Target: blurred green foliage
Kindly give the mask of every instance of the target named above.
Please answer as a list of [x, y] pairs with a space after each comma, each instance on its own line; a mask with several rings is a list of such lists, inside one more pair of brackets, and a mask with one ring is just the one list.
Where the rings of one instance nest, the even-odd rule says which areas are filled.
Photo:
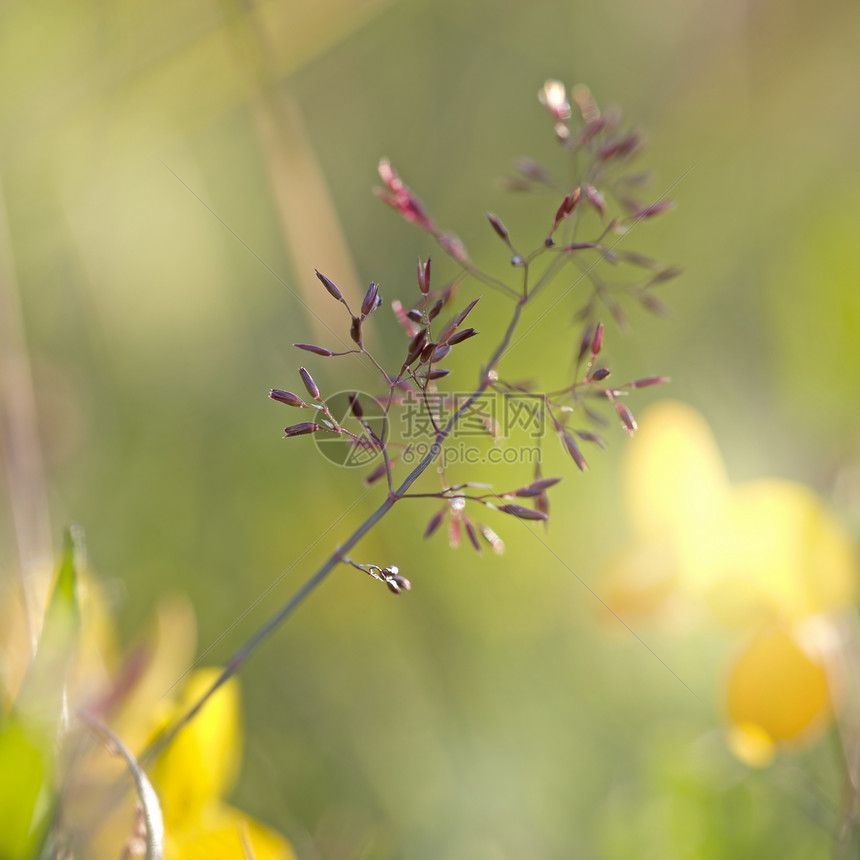
[[[860, 8], [853, 2], [560, 2], [281, 0], [251, 5], [184, 0], [152, 3], [37, 0], [0, 6], [0, 174], [33, 380], [53, 532], [70, 520], [86, 526], [91, 554], [131, 638], [161, 595], [178, 589], [193, 598], [206, 662], [222, 661], [376, 505], [382, 490], [365, 491], [359, 475], [323, 462], [305, 439], [281, 441], [284, 410], [264, 397], [269, 386], [296, 386], [294, 341], [313, 340], [314, 323], [298, 300], [318, 291], [309, 265], [349, 281], [348, 264], [331, 249], [344, 242], [360, 282], [379, 281], [386, 300], [413, 295], [415, 258], [433, 249], [369, 194], [379, 156], [388, 155], [441, 223], [459, 232], [475, 258], [504, 275], [507, 256], [481, 215], [495, 210], [514, 235], [537, 242], [554, 201], [505, 195], [492, 184], [520, 154], [554, 164], [555, 141], [534, 94], [547, 76], [588, 83], [601, 103], [617, 103], [647, 130], [655, 196], [670, 188], [679, 210], [640, 232], [637, 246], [688, 271], [665, 290], [674, 319], [635, 318], [631, 337], [609, 331], [606, 350], [619, 377], [670, 374], [673, 396], [693, 402], [714, 426], [734, 476], [772, 473], [807, 481], [860, 524], [855, 392], [860, 358], [855, 241], [860, 115], [852, 85], [859, 73]], [[517, 522], [495, 523], [510, 547], [501, 560], [419, 538], [432, 507], [399, 508], [363, 544], [356, 558], [399, 565], [414, 590], [398, 600], [347, 568], [335, 575], [244, 672], [248, 746], [237, 802], [290, 836], [301, 856], [434, 858], [828, 856], [833, 810], [817, 786], [835, 780], [825, 749], [752, 774], [731, 759], [719, 740], [719, 672], [728, 644], [708, 631], [684, 642], [647, 629], [638, 632], [697, 693], [694, 698], [634, 637], [613, 621], [565, 565], [600, 594], [600, 564], [625, 535], [618, 509], [617, 460], [625, 442], [620, 430], [584, 476], [553, 451], [544, 472], [566, 474], [545, 539], [562, 564]], [[529, 334], [509, 357], [526, 374], [547, 366], [568, 367], [570, 313], [558, 313]], [[0, 497], [0, 564], [5, 577], [18, 565], [9, 492]], [[470, 341], [471, 356], [486, 349], [506, 310], [487, 296], [472, 321], [487, 337]], [[282, 226], [303, 218], [320, 243], [310, 264]], [[322, 387], [336, 391], [347, 371], [321, 361], [310, 366]], [[383, 356], [400, 347], [395, 324], [386, 319], [374, 334]], [[318, 174], [337, 220], [301, 190]], [[288, 118], [267, 131], [264, 118], [273, 98]], [[512, 467], [496, 484], [529, 478]]]

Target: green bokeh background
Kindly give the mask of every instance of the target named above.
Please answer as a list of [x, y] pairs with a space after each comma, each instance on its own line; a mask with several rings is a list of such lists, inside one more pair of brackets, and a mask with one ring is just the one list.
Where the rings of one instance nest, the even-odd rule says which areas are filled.
[[[284, 408], [266, 399], [267, 388], [297, 386], [295, 340], [320, 340], [300, 301], [320, 294], [309, 265], [350, 281], [346, 247], [360, 282], [378, 280], [387, 299], [413, 295], [415, 258], [432, 250], [426, 239], [371, 196], [378, 158], [388, 155], [441, 223], [460, 233], [474, 258], [503, 273], [505, 258], [481, 213], [495, 210], [514, 232], [537, 240], [552, 202], [508, 196], [493, 183], [522, 154], [552, 163], [559, 156], [536, 92], [546, 77], [588, 83], [601, 103], [617, 103], [647, 134], [657, 193], [671, 186], [678, 210], [640, 231], [635, 247], [685, 267], [685, 277], [664, 289], [672, 320], [634, 315], [632, 335], [608, 334], [608, 353], [620, 377], [669, 373], [673, 395], [698, 407], [714, 428], [733, 478], [773, 474], [805, 481], [834, 503], [852, 526], [860, 524], [860, 448], [855, 397], [860, 383], [860, 265], [857, 249], [860, 184], [860, 7], [854, 2], [656, 0], [492, 2], [485, 0], [277, 0], [245, 6], [190, 0], [148, 3], [35, 0], [0, 5], [0, 175], [34, 386], [53, 535], [68, 521], [85, 526], [92, 562], [106, 581], [127, 641], [146, 624], [161, 596], [179, 591], [193, 600], [206, 660], [224, 660], [376, 505], [382, 490], [366, 493], [357, 474], [325, 464], [306, 439], [283, 441]], [[826, 744], [752, 773], [729, 757], [720, 732], [721, 673], [735, 642], [710, 630], [680, 638], [643, 626], [636, 631], [691, 689], [600, 607], [601, 563], [628, 537], [617, 473], [626, 440], [620, 431], [583, 476], [553, 452], [546, 472], [565, 469], [545, 547], [517, 522], [493, 522], [510, 544], [506, 557], [482, 557], [419, 537], [434, 506], [397, 509], [354, 556], [400, 566], [414, 590], [400, 600], [349, 569], [335, 574], [243, 672], [247, 751], [235, 803], [285, 832], [304, 858], [688, 858], [829, 856], [838, 779]], [[568, 314], [557, 314], [532, 333], [509, 357], [524, 374], [568, 365]], [[18, 564], [8, 491], [0, 496], [0, 563], [5, 576]], [[473, 319], [489, 335], [502, 324], [505, 308], [488, 296]], [[343, 388], [345, 368], [307, 358], [324, 389]], [[283, 208], [318, 244], [284, 236]], [[391, 344], [397, 327], [386, 318], [374, 333], [378, 344]], [[528, 475], [511, 467], [496, 483], [524, 482]], [[280, 124], [265, 126], [270, 105], [281, 105]]]

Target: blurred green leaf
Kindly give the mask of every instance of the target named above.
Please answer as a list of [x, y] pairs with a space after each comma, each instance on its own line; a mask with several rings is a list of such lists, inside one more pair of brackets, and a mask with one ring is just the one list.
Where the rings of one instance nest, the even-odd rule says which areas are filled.
[[3, 775], [0, 785], [0, 859], [5, 860], [32, 857], [42, 828], [34, 827], [37, 799], [50, 771], [49, 749], [44, 743], [44, 738], [33, 734], [17, 714], [11, 714], [0, 728], [0, 771]]

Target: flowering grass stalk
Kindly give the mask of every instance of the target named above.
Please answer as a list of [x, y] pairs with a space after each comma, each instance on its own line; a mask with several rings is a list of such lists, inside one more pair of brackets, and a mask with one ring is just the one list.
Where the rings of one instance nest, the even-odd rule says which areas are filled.
[[[548, 492], [561, 478], [543, 478], [538, 461], [529, 484], [496, 494], [486, 484], [448, 482], [443, 454], [461, 423], [486, 395], [530, 402], [536, 417], [550, 426], [579, 470], [588, 468], [580, 443], [604, 447], [605, 441], [592, 427], [608, 424], [599, 407], [608, 406], [629, 435], [636, 431], [636, 421], [624, 401], [631, 391], [667, 381], [653, 376], [617, 385], [609, 381], [610, 370], [600, 362], [605, 335], [600, 316], [605, 310], [622, 329], [628, 323], [621, 299], [634, 299], [651, 313], [665, 310], [654, 289], [679, 274], [679, 270], [617, 246], [632, 228], [670, 208], [665, 198], [644, 204], [637, 196], [647, 174], [629, 172], [630, 164], [641, 148], [640, 136], [622, 126], [618, 110], [601, 111], [586, 87], [573, 88], [570, 101], [562, 83], [549, 80], [539, 95], [554, 120], [554, 132], [568, 159], [574, 181], [564, 184], [536, 162], [522, 159], [503, 184], [511, 191], [540, 191], [550, 196], [544, 241], [530, 251], [521, 250], [500, 218], [487, 212], [488, 223], [508, 252], [514, 276], [509, 284], [477, 267], [459, 236], [439, 227], [424, 205], [385, 158], [378, 165], [383, 186], [376, 194], [405, 219], [426, 232], [461, 269], [456, 278], [437, 289], [432, 288], [430, 259], [418, 262], [416, 301], [408, 308], [398, 301], [391, 304], [407, 338], [400, 362], [390, 369], [364, 345], [364, 324], [384, 303], [377, 283], [370, 283], [359, 309], [351, 307], [336, 284], [320, 271], [315, 274], [334, 303], [342, 305], [352, 348], [337, 350], [315, 344], [295, 343], [301, 351], [329, 361], [357, 355], [371, 364], [382, 385], [377, 395], [347, 394], [348, 409], [336, 412], [306, 368], [298, 370], [306, 395], [273, 388], [269, 396], [278, 403], [311, 413], [312, 419], [286, 426], [285, 436], [338, 439], [350, 454], [381, 460], [365, 478], [368, 485], [385, 479], [387, 491], [376, 509], [329, 556], [319, 569], [233, 654], [218, 677], [190, 709], [151, 744], [141, 759], [149, 762], [245, 664], [258, 647], [276, 631], [331, 572], [343, 564], [365, 572], [399, 595], [411, 585], [395, 566], [354, 562], [348, 555], [394, 506], [407, 500], [434, 499], [443, 503], [427, 525], [425, 536], [433, 534], [447, 517], [451, 545], [458, 545], [463, 531], [475, 550], [481, 552], [481, 539], [499, 553], [504, 543], [489, 526], [473, 521], [465, 508], [485, 508], [522, 520], [546, 521], [549, 515]], [[573, 378], [554, 391], [502, 377], [499, 371], [528, 309], [542, 292], [571, 269], [587, 294], [577, 309]], [[503, 335], [477, 370], [475, 383], [462, 395], [441, 391], [438, 384], [450, 374], [444, 360], [479, 334], [470, 322], [479, 297], [458, 308], [443, 326], [437, 319], [455, 300], [461, 283], [469, 277], [493, 290], [511, 306]], [[409, 402], [419, 403], [428, 428], [426, 450], [414, 466], [405, 465], [413, 446], [390, 437], [395, 414]], [[412, 492], [413, 485], [436, 463], [443, 485], [436, 491]], [[631, 281], [609, 281], [603, 269], [639, 272]], [[573, 290], [568, 285], [555, 300], [553, 309]], [[587, 426], [574, 426], [570, 419], [581, 416]], [[577, 108], [578, 120], [573, 122], [571, 100]], [[488, 435], [498, 435], [496, 427], [487, 425]]]

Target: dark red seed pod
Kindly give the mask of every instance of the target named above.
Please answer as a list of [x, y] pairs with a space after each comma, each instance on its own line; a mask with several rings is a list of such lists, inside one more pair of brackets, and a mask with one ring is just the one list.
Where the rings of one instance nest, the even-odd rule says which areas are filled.
[[433, 351], [431, 357], [431, 361], [435, 363], [442, 361], [450, 352], [452, 348], [448, 345], [442, 345], [436, 347]]
[[423, 315], [420, 310], [415, 309], [411, 309], [406, 312], [406, 317], [413, 322], [419, 324], [423, 323]]
[[385, 581], [388, 587], [393, 593], [398, 594], [402, 592], [411, 590], [411, 584], [409, 580], [399, 574], [387, 575]]
[[603, 367], [598, 368], [591, 373], [591, 380], [596, 381], [600, 381], [604, 380], [610, 376], [610, 369]]
[[361, 313], [362, 317], [366, 317], [376, 309], [379, 305], [379, 293], [377, 284], [371, 281], [364, 298], [361, 307]]
[[350, 329], [350, 337], [357, 345], [362, 346], [362, 336], [361, 319], [353, 316]]
[[570, 434], [565, 432], [562, 437], [562, 440], [565, 448], [577, 466], [581, 471], [586, 471], [588, 467], [587, 462], [578, 445], [574, 438]]
[[427, 526], [424, 533], [424, 538], [430, 537], [440, 526], [448, 512], [450, 506], [446, 505], [432, 517]]
[[447, 343], [452, 346], [456, 345], [478, 334], [478, 332], [473, 328], [467, 328], [455, 333], [448, 338]]
[[311, 396], [315, 400], [320, 400], [320, 392], [315, 382], [309, 372], [302, 366], [299, 370], [300, 375], [305, 386]]
[[285, 438], [303, 435], [322, 429], [320, 425], [312, 422], [303, 422], [298, 424], [285, 428]]
[[603, 335], [604, 330], [601, 322], [597, 326], [592, 340], [591, 347], [592, 354], [596, 356], [600, 353], [602, 345]]
[[356, 419], [361, 420], [364, 414], [357, 393], [351, 393], [349, 396], [349, 402], [351, 411]]
[[370, 486], [378, 481], [386, 475], [386, 465], [383, 461], [366, 476], [364, 482], [366, 486]]
[[557, 478], [548, 478], [536, 480], [527, 486], [515, 491], [512, 495], [519, 497], [533, 497], [538, 495], [550, 487], [558, 483], [563, 479]]
[[427, 330], [422, 327], [411, 339], [408, 346], [406, 359], [404, 364], [409, 365], [420, 355], [426, 343]]
[[418, 283], [421, 293], [425, 295], [429, 292], [430, 284], [430, 268], [431, 262], [429, 257], [423, 265], [419, 257], [417, 269], [418, 269]]
[[475, 529], [472, 523], [468, 519], [464, 519], [464, 526], [470, 542], [475, 550], [479, 555], [483, 554], [481, 546]]
[[584, 330], [580, 341], [580, 345], [577, 358], [577, 363], [581, 363], [591, 347], [594, 332], [592, 326], [589, 324]]
[[292, 345], [300, 349], [322, 356], [329, 357], [335, 355], [332, 351], [322, 347], [309, 344], [296, 343]]
[[508, 504], [497, 507], [498, 510], [521, 519], [528, 520], [537, 520], [542, 521], [547, 519], [547, 515], [539, 511], [513, 504]]
[[316, 276], [321, 282], [332, 297], [339, 301], [343, 302], [343, 295], [337, 286], [328, 278], [317, 270], [315, 269]]
[[474, 300], [462, 311], [452, 321], [455, 329], [459, 327], [477, 304], [480, 298]]
[[437, 345], [434, 341], [426, 344], [422, 350], [420, 357], [421, 363], [427, 362], [435, 349]]
[[433, 305], [428, 313], [428, 320], [432, 321], [439, 314], [443, 307], [445, 303], [445, 299], [439, 298]]
[[451, 371], [448, 369], [434, 369], [427, 372], [418, 374], [418, 376], [430, 380], [437, 380], [449, 375]]
[[659, 376], [655, 377], [650, 377], [637, 380], [629, 383], [629, 387], [635, 389], [649, 387], [655, 385], [667, 383], [671, 381], [669, 377], [663, 376]]
[[300, 408], [306, 406], [306, 405], [302, 399], [293, 393], [288, 391], [276, 389], [272, 389], [269, 393], [270, 398], [278, 402], [291, 406]]

